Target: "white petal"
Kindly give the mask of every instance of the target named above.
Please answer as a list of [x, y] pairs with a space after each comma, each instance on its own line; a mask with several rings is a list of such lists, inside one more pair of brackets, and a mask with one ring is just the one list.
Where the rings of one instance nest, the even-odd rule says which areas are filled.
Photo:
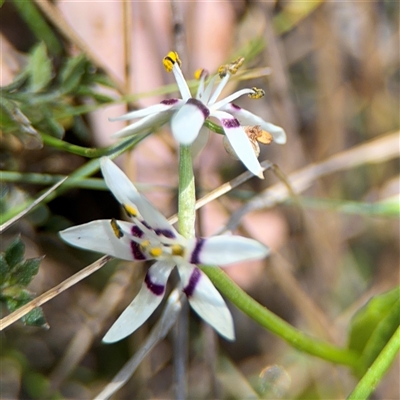
[[206, 275], [198, 268], [189, 264], [178, 265], [179, 273], [184, 287], [183, 291], [187, 295], [190, 305], [203, 320], [209, 324], [222, 336], [229, 340], [235, 340], [233, 320], [231, 314], [222, 297]]
[[103, 342], [108, 343], [116, 342], [128, 336], [141, 326], [151, 315], [155, 310], [162, 300], [164, 296], [165, 288], [168, 278], [175, 264], [160, 261], [152, 265], [147, 272], [145, 281], [136, 297], [127, 308], [126, 308], [103, 338]]
[[202, 126], [197, 137], [194, 142], [193, 141], [191, 148], [192, 156], [193, 160], [203, 149], [207, 143], [207, 142], [209, 138], [209, 129], [203, 126]]
[[191, 97], [187, 102], [172, 118], [171, 125], [172, 132], [175, 138], [180, 144], [189, 145], [196, 139], [204, 122], [209, 115], [209, 109], [200, 101]]
[[275, 143], [280, 144], [286, 144], [286, 134], [283, 128], [280, 127], [266, 121], [260, 117], [234, 104], [228, 104], [220, 108], [220, 109], [228, 112], [234, 116], [240, 121], [241, 125], [247, 125], [251, 126], [260, 125], [262, 129], [270, 133], [273, 137]]
[[210, 82], [207, 85], [201, 96], [197, 98], [202, 101], [204, 104], [208, 104], [210, 96], [211, 96], [212, 90], [214, 86], [216, 80], [218, 76], [219, 75], [215, 75], [211, 78]]
[[134, 185], [122, 171], [108, 157], [101, 157], [101, 167], [104, 179], [107, 185], [118, 201], [123, 205], [125, 204], [138, 209], [140, 214], [148, 225], [155, 230], [163, 231], [165, 236], [173, 238], [179, 236], [177, 232], [167, 220], [144, 196], [139, 193]]
[[113, 134], [112, 133], [112, 137], [125, 137], [135, 135], [140, 133], [144, 133], [146, 130], [150, 129], [155, 130], [167, 122], [171, 117], [171, 111], [165, 111], [161, 113], [152, 114], [137, 121], [127, 126]]
[[203, 69], [200, 77], [199, 84], [196, 95], [196, 99], [201, 100], [202, 97], [204, 92], [205, 82], [205, 81], [208, 76], [208, 71], [207, 71]]
[[190, 90], [185, 79], [181, 70], [177, 62], [175, 62], [173, 66], [172, 72], [173, 72], [179, 89], [183, 100], [186, 102], [191, 96]]
[[246, 94], [254, 93], [254, 89], [243, 89], [234, 93], [215, 103], [212, 107], [213, 111], [214, 110], [222, 109], [223, 106]]
[[220, 95], [222, 91], [226, 85], [230, 77], [230, 73], [227, 73], [221, 80], [218, 85], [211, 97], [207, 103], [210, 106], [214, 104]]
[[201, 239], [196, 239], [196, 243], [191, 253], [190, 263], [197, 264], [218, 265], [222, 266], [237, 262], [247, 261], [264, 258], [269, 254], [270, 249], [254, 239], [252, 239], [239, 236], [223, 235]]
[[262, 179], [264, 178], [262, 168], [259, 163], [249, 139], [244, 130], [240, 125], [239, 121], [226, 112], [218, 111], [213, 111], [210, 115], [215, 117], [220, 120], [225, 132], [226, 136], [235, 152], [237, 156], [250, 172]]
[[161, 103], [157, 104], [141, 109], [133, 111], [118, 117], [110, 118], [109, 117], [109, 121], [121, 121], [134, 119], [141, 118], [154, 114], [169, 110], [170, 108], [175, 106], [175, 102], [181, 101], [182, 100], [174, 99], [174, 103], [173, 104], [171, 99], [171, 104], [167, 104]]
[[62, 231], [60, 233], [61, 238], [70, 244], [77, 247], [113, 256], [120, 259], [129, 260], [135, 260], [134, 252], [132, 248], [131, 240], [125, 235], [121, 238], [117, 238], [111, 226], [111, 220], [97, 220], [85, 224], [72, 227]]

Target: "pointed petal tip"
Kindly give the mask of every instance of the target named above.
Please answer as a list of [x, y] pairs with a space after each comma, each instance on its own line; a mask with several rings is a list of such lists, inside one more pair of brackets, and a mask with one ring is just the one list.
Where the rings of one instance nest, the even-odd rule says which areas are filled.
[[222, 332], [216, 331], [226, 340], [232, 342], [236, 340], [235, 334], [233, 326], [231, 328], [230, 326], [228, 330], [227, 328], [227, 332]]
[[260, 170], [256, 176], [261, 179], [265, 179], [263, 172], [263, 170]]

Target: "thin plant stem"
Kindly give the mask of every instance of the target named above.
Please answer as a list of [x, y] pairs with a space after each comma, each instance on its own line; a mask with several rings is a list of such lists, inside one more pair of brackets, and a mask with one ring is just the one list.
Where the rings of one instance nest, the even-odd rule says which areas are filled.
[[[98, 171], [100, 167], [99, 159], [96, 158], [91, 160], [72, 173], [68, 179], [64, 182], [63, 186], [59, 188], [46, 197], [42, 202], [46, 203], [58, 196], [70, 187], [68, 184], [69, 180], [81, 179], [89, 176]], [[146, 137], [150, 133], [146, 133], [123, 141], [114, 146], [107, 148], [110, 153], [106, 153], [110, 159], [113, 159], [137, 144]], [[1, 214], [0, 219], [1, 223], [5, 223], [31, 204], [31, 200]], [[62, 140], [58, 142], [65, 143]]]
[[[178, 219], [179, 231], [186, 238], [194, 237], [195, 233], [195, 185], [192, 161], [192, 155], [190, 146], [180, 146], [179, 171]], [[174, 344], [175, 350], [174, 365], [176, 382], [175, 393], [175, 399], [180, 400], [186, 398], [186, 368], [188, 356], [188, 308], [186, 303], [186, 306], [183, 305], [177, 326], [174, 332]]]
[[[130, 137], [115, 144], [108, 147], [102, 148], [88, 148], [76, 145], [74, 145], [46, 134], [44, 133], [40, 133], [43, 143], [49, 146], [88, 158], [96, 158], [104, 156], [109, 156], [113, 154], [125, 151], [128, 146], [129, 148], [134, 138]], [[142, 138], [142, 135], [139, 136]]]
[[262, 326], [281, 338], [297, 349], [331, 362], [349, 366], [356, 370], [360, 365], [360, 361], [356, 353], [349, 350], [343, 349], [309, 336], [301, 332], [260, 304], [247, 294], [240, 288], [219, 268], [212, 266], [202, 266], [201, 269], [206, 274], [221, 293], [247, 315]]
[[[4, 182], [23, 183], [43, 185], [54, 184], [69, 177], [63, 175], [50, 174], [32, 173], [24, 173], [12, 171], [6, 171], [0, 170], [0, 182]], [[76, 188], [80, 188], [100, 190], [108, 190], [108, 189], [103, 179], [99, 178], [88, 178], [84, 179], [78, 178], [73, 179], [70, 178], [66, 184], [68, 186]]]
[[194, 237], [195, 233], [194, 231], [195, 221], [195, 186], [192, 162], [191, 150], [190, 146], [180, 146], [179, 173], [179, 188], [178, 211], [178, 218], [179, 230], [182, 235], [187, 238]]
[[391, 338], [362, 378], [347, 399], [350, 400], [357, 400], [368, 399], [377, 386], [396, 357], [400, 350], [400, 326], [395, 332]]

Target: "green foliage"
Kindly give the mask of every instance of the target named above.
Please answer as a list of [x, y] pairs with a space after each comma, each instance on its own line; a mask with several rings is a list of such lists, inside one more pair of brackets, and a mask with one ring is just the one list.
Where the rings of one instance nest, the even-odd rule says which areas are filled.
[[[32, 293], [25, 289], [25, 288], [32, 280], [38, 271], [40, 263], [43, 257], [27, 259], [24, 259], [25, 245], [19, 236], [7, 247], [4, 253], [0, 253], [0, 302], [4, 303], [11, 313], [23, 305], [31, 301], [34, 297]], [[27, 325], [46, 327], [47, 325], [43, 312], [40, 308], [35, 308], [21, 319]]]
[[61, 62], [59, 68], [54, 67], [52, 58], [48, 54], [46, 45], [42, 42], [35, 46], [30, 52], [26, 66], [10, 85], [0, 88], [0, 131], [17, 135], [27, 148], [37, 148], [42, 146], [42, 140], [38, 132], [42, 132], [57, 138], [62, 138], [66, 128], [74, 127], [74, 117], [88, 110], [76, 105], [74, 100], [78, 97], [93, 98], [96, 104], [91, 109], [99, 108], [99, 104], [114, 101], [111, 97], [103, 95], [94, 89], [94, 85], [100, 82], [111, 86], [110, 82], [94, 69], [82, 54], [74, 58], [68, 58]]
[[364, 373], [376, 358], [390, 339], [398, 327], [400, 322], [400, 287], [399, 287], [373, 298], [362, 308], [357, 313], [352, 320], [348, 348], [361, 354], [363, 362], [364, 370], [358, 371], [360, 374]]
[[28, 69], [30, 73], [29, 80], [29, 90], [34, 93], [39, 92], [44, 89], [50, 82], [52, 78], [52, 66], [51, 61], [48, 56], [46, 47], [43, 42], [35, 47], [31, 53], [28, 64]]

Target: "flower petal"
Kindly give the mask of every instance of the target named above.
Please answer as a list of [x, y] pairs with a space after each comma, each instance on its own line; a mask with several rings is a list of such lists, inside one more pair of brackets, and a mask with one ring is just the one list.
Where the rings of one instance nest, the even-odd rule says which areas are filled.
[[193, 160], [203, 149], [207, 143], [207, 142], [209, 138], [209, 129], [203, 126], [202, 126], [197, 137], [194, 142], [193, 141], [191, 148], [192, 156]]
[[110, 118], [109, 119], [110, 122], [116, 121], [120, 121], [129, 120], [146, 117], [153, 114], [157, 114], [168, 110], [173, 107], [182, 100], [176, 99], [170, 99], [167, 104], [163, 102], [141, 109], [130, 112], [118, 117]]
[[183, 290], [186, 295], [191, 306], [202, 319], [209, 324], [222, 336], [229, 340], [235, 340], [233, 320], [231, 314], [222, 297], [206, 275], [198, 268], [193, 265], [187, 264], [180, 264], [178, 269], [184, 288]]
[[270, 133], [273, 137], [274, 141], [278, 144], [286, 144], [286, 134], [283, 128], [280, 127], [266, 121], [260, 117], [232, 103], [231, 103], [219, 108], [222, 110], [226, 111], [235, 117], [240, 121], [241, 125], [247, 125], [251, 126], [260, 125], [262, 129]]
[[209, 82], [202, 93], [197, 98], [203, 102], [204, 104], [208, 104], [210, 96], [211, 96], [213, 87], [218, 76], [219, 75], [214, 75]]
[[252, 89], [246, 88], [248, 89], [243, 89], [236, 92], [213, 104], [212, 109], [215, 110], [222, 109], [223, 106], [246, 94], [250, 94], [254, 93], [254, 89]]
[[222, 235], [201, 239], [195, 239], [196, 243], [192, 249], [190, 263], [197, 264], [218, 265], [222, 266], [237, 262], [247, 261], [265, 258], [271, 250], [256, 240], [240, 236]]
[[187, 101], [191, 96], [190, 90], [185, 79], [178, 63], [176, 61], [173, 66], [172, 70], [180, 92], [182, 97], [183, 101]]
[[[113, 256], [120, 259], [130, 260], [144, 259], [138, 256], [138, 253], [135, 253], [133, 246], [133, 242], [125, 235], [118, 239], [111, 225], [111, 220], [97, 220], [85, 224], [72, 227], [60, 232], [60, 235], [63, 240], [74, 246], [85, 249]], [[123, 223], [122, 221], [118, 221], [118, 224]], [[128, 225], [134, 227], [133, 223]]]
[[133, 184], [123, 172], [108, 157], [102, 157], [101, 162], [101, 167], [104, 179], [107, 185], [115, 197], [123, 205], [131, 207], [129, 208], [137, 209], [147, 224], [153, 229], [163, 234], [167, 237], [174, 238], [180, 236], [168, 221], [143, 195], [141, 195]]
[[191, 97], [187, 102], [171, 119], [171, 126], [172, 132], [175, 138], [180, 144], [189, 145], [196, 139], [203, 124], [210, 112], [206, 106], [200, 101]]
[[240, 125], [239, 121], [226, 112], [218, 111], [212, 111], [210, 115], [219, 119], [224, 129], [226, 136], [235, 152], [237, 156], [250, 172], [262, 179], [264, 179], [262, 167], [259, 163], [249, 139], [244, 130]]
[[[206, 104], [210, 106], [214, 104], [220, 95], [222, 91], [226, 85], [230, 77], [230, 73], [227, 73], [221, 80], [213, 93], [211, 97], [207, 102]], [[208, 89], [207, 87], [206, 91]]]
[[174, 263], [159, 261], [152, 265], [147, 272], [146, 277], [138, 294], [128, 307], [126, 308], [103, 338], [103, 342], [108, 343], [116, 342], [128, 336], [141, 326], [151, 315], [163, 299], [166, 285], [169, 275], [174, 267]]

